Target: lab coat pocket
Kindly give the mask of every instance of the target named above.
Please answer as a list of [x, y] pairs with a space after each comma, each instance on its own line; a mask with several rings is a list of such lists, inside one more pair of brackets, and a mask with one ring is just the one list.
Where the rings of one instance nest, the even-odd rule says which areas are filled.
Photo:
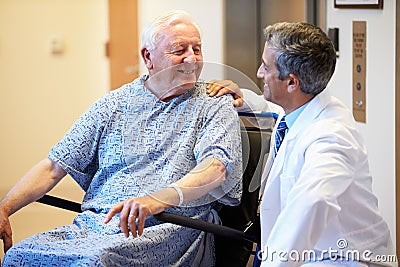
[[290, 191], [293, 187], [295, 183], [295, 176], [282, 174], [281, 177], [280, 181], [281, 183], [280, 191], [281, 197], [281, 209], [282, 209], [286, 206], [288, 195]]

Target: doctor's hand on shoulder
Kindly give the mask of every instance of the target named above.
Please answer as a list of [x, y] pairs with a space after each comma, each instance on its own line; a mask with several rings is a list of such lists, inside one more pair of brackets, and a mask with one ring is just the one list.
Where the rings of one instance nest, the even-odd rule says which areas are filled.
[[212, 80], [207, 83], [207, 94], [212, 97], [214, 96], [219, 97], [226, 94], [230, 94], [232, 95], [234, 99], [233, 104], [235, 107], [240, 107], [242, 106], [244, 101], [243, 98], [243, 94], [241, 90], [237, 84], [230, 80]]
[[212, 80], [207, 83], [207, 93], [211, 97], [215, 96], [219, 97], [226, 94], [231, 94], [234, 99], [233, 104], [237, 109], [238, 111], [243, 112], [259, 113], [266, 112], [273, 112], [278, 114], [282, 112], [282, 108], [279, 106], [269, 101], [264, 98], [263, 94], [259, 94], [249, 89], [244, 88], [240, 88], [237, 84], [230, 80]]

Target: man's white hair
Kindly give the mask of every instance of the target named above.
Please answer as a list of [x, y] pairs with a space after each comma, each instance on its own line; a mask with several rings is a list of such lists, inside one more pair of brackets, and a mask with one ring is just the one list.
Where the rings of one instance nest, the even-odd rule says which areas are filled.
[[159, 41], [159, 37], [162, 32], [169, 27], [183, 22], [192, 24], [196, 27], [200, 34], [201, 34], [200, 28], [198, 26], [193, 20], [190, 14], [184, 11], [180, 10], [174, 10], [166, 13], [156, 18], [148, 25], [144, 29], [142, 33], [142, 46], [147, 48], [148, 50], [152, 50], [156, 48]]

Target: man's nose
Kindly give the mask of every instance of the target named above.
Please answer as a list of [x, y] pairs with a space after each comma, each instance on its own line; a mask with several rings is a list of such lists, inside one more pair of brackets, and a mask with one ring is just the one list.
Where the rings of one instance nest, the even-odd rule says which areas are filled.
[[193, 49], [191, 48], [189, 48], [186, 53], [186, 55], [184, 59], [184, 62], [190, 62], [188, 63], [195, 62], [197, 61], [196, 55]]
[[257, 71], [257, 78], [263, 78], [264, 76], [263, 77], [264, 71], [263, 73], [262, 65], [260, 65]]

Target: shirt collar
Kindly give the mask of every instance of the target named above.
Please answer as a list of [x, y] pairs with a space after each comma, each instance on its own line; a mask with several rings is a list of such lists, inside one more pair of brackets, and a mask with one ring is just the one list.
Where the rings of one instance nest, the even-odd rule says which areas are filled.
[[308, 104], [310, 102], [307, 102], [300, 107], [293, 111], [287, 115], [286, 114], [285, 120], [288, 127], [288, 132], [290, 128], [291, 128], [297, 119], [298, 117]]

